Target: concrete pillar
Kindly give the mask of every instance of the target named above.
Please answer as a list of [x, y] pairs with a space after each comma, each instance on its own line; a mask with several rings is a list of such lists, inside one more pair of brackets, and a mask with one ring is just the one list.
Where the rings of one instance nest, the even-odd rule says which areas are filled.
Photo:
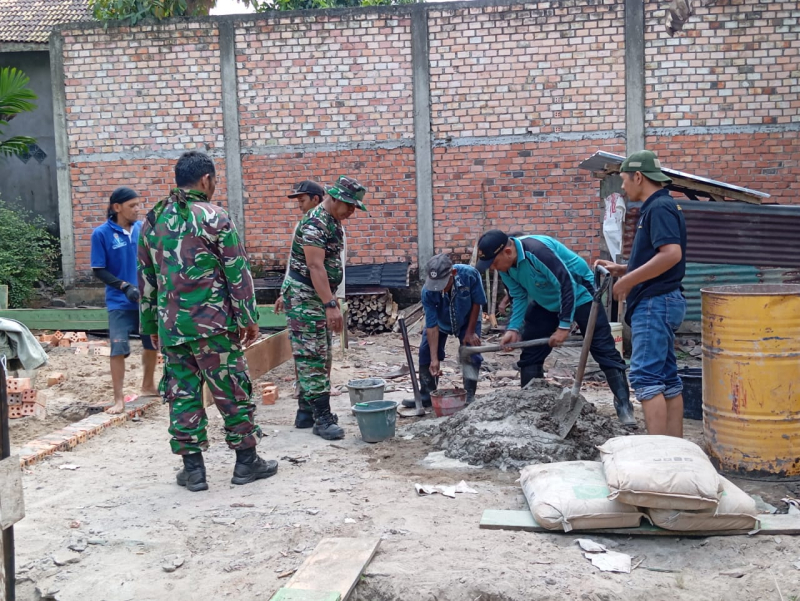
[[57, 184], [63, 281], [65, 287], [71, 287], [75, 281], [75, 254], [72, 199], [69, 163], [69, 143], [67, 133], [65, 82], [63, 47], [63, 37], [60, 32], [56, 31], [51, 34], [49, 42], [55, 137], [56, 159], [56, 174]]
[[433, 204], [432, 191], [432, 147], [428, 21], [428, 12], [424, 4], [414, 4], [411, 13], [412, 60], [413, 103], [415, 154], [416, 191], [417, 195], [418, 260], [420, 276], [424, 280], [423, 270], [426, 263], [434, 254]]
[[219, 35], [223, 120], [223, 131], [226, 166], [228, 212], [241, 237], [244, 241], [245, 233], [242, 164], [241, 166], [241, 149], [239, 132], [238, 89], [237, 71], [235, 51], [235, 37], [234, 24], [229, 21], [218, 21]]
[[643, 0], [624, 0], [624, 12], [625, 26], [624, 30], [625, 48], [625, 79], [626, 101], [626, 154], [645, 149], [645, 75], [644, 4]]

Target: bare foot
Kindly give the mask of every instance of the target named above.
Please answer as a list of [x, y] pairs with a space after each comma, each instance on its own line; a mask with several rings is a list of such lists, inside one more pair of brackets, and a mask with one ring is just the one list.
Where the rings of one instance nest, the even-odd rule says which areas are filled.
[[143, 397], [149, 397], [160, 396], [160, 394], [158, 390], [154, 388], [152, 389], [147, 389], [143, 388], [142, 387], [140, 396]]
[[124, 412], [124, 402], [120, 401], [115, 403], [115, 404], [104, 411], [110, 414], [119, 414]]

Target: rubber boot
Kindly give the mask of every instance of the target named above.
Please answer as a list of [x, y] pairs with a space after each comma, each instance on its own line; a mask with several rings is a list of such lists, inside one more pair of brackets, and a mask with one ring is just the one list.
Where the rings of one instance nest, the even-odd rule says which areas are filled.
[[534, 379], [543, 379], [545, 374], [543, 364], [535, 364], [531, 365], [520, 366], [521, 387], [523, 388]]
[[330, 395], [326, 394], [317, 398], [313, 401], [315, 425], [312, 430], [313, 434], [317, 435], [326, 440], [335, 440], [344, 438], [345, 434], [344, 430], [337, 423], [337, 419], [335, 415], [331, 413], [330, 406]]
[[[432, 405], [430, 393], [436, 390], [438, 386], [436, 379], [430, 374], [430, 365], [425, 365], [419, 367], [419, 380], [420, 394], [422, 402], [422, 406], [429, 409]], [[409, 408], [417, 407], [413, 399], [407, 399], [402, 401], [402, 406]]]
[[256, 480], [268, 478], [276, 473], [278, 469], [278, 463], [274, 460], [266, 460], [258, 456], [255, 447], [242, 450], [236, 450], [236, 462], [231, 483], [237, 485], [247, 484]]
[[295, 428], [302, 429], [310, 428], [314, 426], [314, 421], [313, 412], [308, 402], [306, 402], [301, 391], [298, 390], [298, 408], [295, 421]]
[[206, 473], [202, 453], [187, 454], [182, 456], [184, 468], [176, 475], [177, 484], [184, 487], [193, 492], [208, 490], [208, 485], [206, 479]]
[[469, 405], [475, 400], [475, 396], [477, 388], [478, 380], [469, 380], [465, 379], [463, 382], [464, 388], [467, 392], [466, 399], [466, 404]]
[[626, 375], [624, 370], [616, 369], [603, 370], [606, 376], [609, 388], [614, 396], [614, 405], [619, 421], [623, 426], [637, 428], [637, 423], [634, 414], [633, 407], [630, 400], [630, 391]]

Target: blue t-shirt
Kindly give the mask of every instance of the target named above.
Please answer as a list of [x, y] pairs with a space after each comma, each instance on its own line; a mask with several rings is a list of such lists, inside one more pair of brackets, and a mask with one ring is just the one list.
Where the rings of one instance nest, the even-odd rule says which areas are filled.
[[641, 283], [633, 288], [627, 298], [626, 322], [630, 325], [630, 318], [634, 310], [641, 300], [669, 293], [681, 288], [681, 282], [685, 275], [687, 238], [685, 220], [680, 206], [670, 195], [666, 189], [662, 189], [650, 196], [642, 206], [628, 264], [628, 272], [635, 270], [650, 261], [657, 254], [660, 247], [669, 244], [679, 244], [682, 252], [681, 260], [667, 271], [656, 277]]
[[474, 304], [485, 305], [487, 301], [481, 280], [480, 273], [473, 267], [466, 265], [454, 264], [456, 272], [452, 288], [448, 293], [431, 291], [423, 287], [421, 299], [425, 314], [426, 328], [438, 327], [442, 333], [458, 335], [461, 329], [468, 321]]
[[[137, 265], [137, 246], [142, 222], [135, 222], [132, 226], [128, 235], [116, 222], [109, 219], [106, 223], [98, 227], [93, 231], [91, 239], [91, 268], [105, 268], [114, 276], [135, 286], [138, 286]], [[106, 285], [106, 304], [108, 310], [138, 310], [138, 304], [129, 301], [123, 292]]]

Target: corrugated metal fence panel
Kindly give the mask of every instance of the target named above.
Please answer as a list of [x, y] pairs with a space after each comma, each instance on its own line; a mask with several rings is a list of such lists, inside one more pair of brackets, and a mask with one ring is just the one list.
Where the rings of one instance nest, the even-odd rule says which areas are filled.
[[688, 262], [686, 268], [686, 274], [683, 281], [684, 294], [687, 300], [687, 313], [684, 321], [701, 321], [701, 289], [715, 286], [753, 284], [773, 284], [796, 283], [800, 282], [800, 270], [784, 268], [763, 268], [747, 265], [729, 265], [694, 263]]
[[[768, 265], [776, 267], [800, 268], [800, 206], [763, 205], [759, 206], [728, 202], [712, 202], [680, 200], [687, 227], [687, 261], [699, 263], [737, 265]], [[626, 216], [624, 236], [624, 257], [629, 257], [633, 239], [636, 232], [641, 203], [630, 203]]]

